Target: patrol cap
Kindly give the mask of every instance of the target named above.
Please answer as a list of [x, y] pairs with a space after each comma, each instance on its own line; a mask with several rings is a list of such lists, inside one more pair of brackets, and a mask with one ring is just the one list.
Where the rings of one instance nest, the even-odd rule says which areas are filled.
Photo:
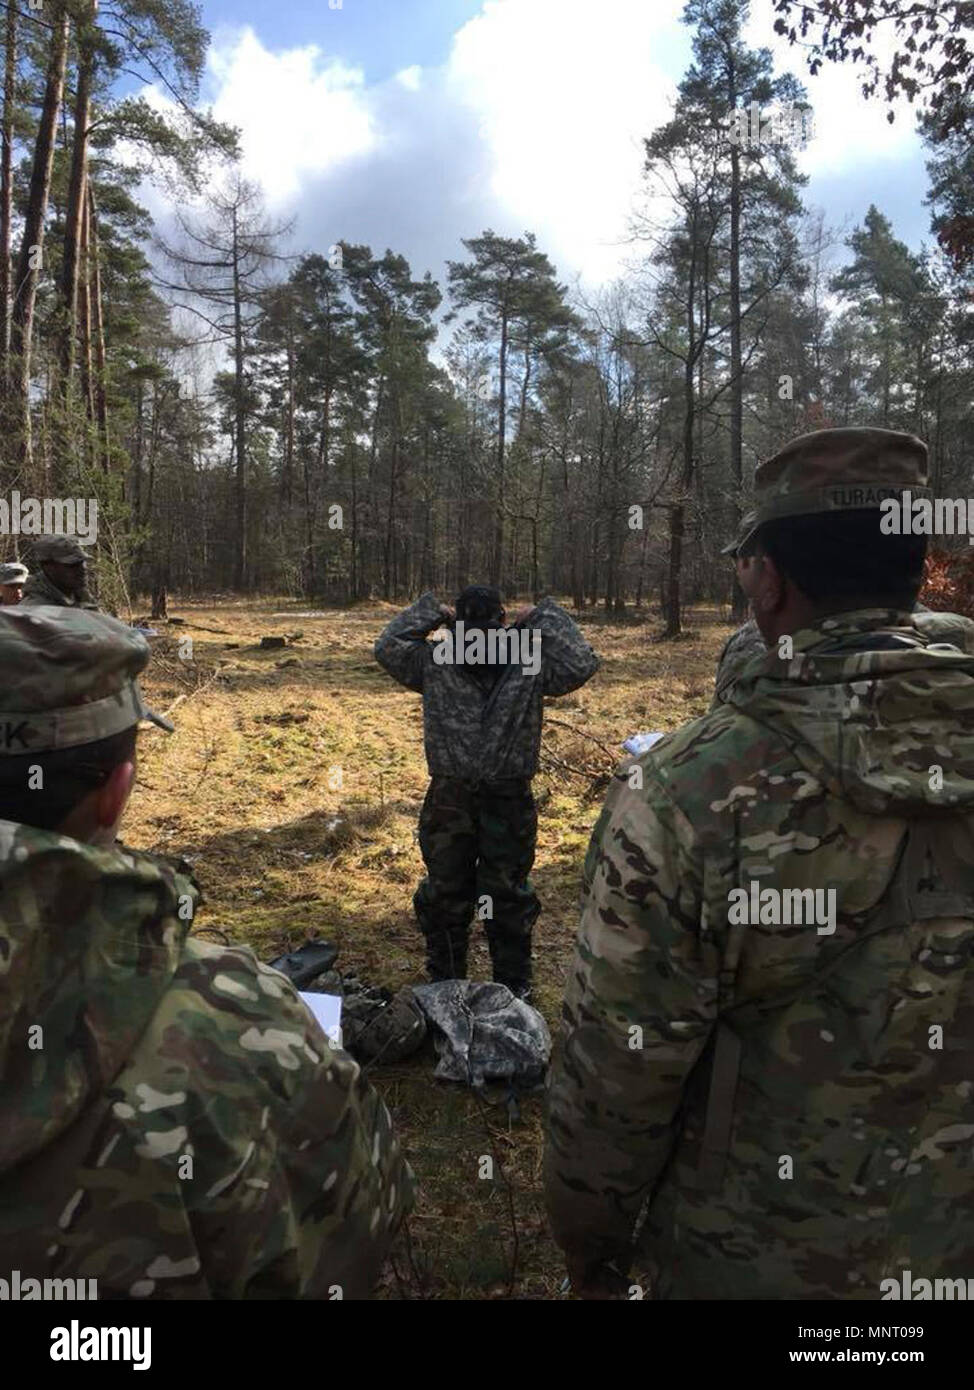
[[0, 565], [0, 585], [24, 583], [28, 577], [29, 572], [26, 566], [18, 562], [7, 562]]
[[737, 555], [761, 524], [780, 518], [878, 507], [887, 498], [899, 498], [905, 490], [920, 498], [932, 496], [927, 486], [927, 446], [912, 434], [876, 428], [855, 427], [820, 430], [797, 437], [756, 469], [754, 480], [754, 508], [744, 516], [736, 538], [721, 552]]
[[145, 706], [136, 679], [150, 658], [149, 644], [138, 632], [108, 615], [87, 609], [41, 605], [0, 608], [0, 668], [4, 675], [0, 690], [0, 756], [57, 751], [97, 741], [129, 729], [144, 718], [171, 733], [174, 725]]
[[55, 562], [69, 565], [86, 563], [89, 554], [74, 536], [66, 535], [45, 535], [37, 538], [33, 545], [33, 556], [38, 565], [48, 562]]

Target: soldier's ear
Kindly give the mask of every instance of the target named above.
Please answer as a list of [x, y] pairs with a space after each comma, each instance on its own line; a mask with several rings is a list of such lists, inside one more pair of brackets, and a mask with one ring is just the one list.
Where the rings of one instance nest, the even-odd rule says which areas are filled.
[[102, 828], [109, 828], [117, 823], [126, 805], [135, 782], [135, 762], [133, 758], [117, 765], [103, 784], [97, 789], [94, 810], [98, 826]]
[[763, 611], [770, 614], [777, 612], [789, 602], [789, 581], [774, 561], [768, 554], [762, 552], [757, 556], [760, 566], [759, 576], [755, 586], [752, 601], [756, 600]]

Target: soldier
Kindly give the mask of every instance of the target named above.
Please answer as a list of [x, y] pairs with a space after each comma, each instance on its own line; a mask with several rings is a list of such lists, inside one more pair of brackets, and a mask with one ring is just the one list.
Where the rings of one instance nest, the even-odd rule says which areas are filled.
[[930, 616], [912, 612], [922, 575], [927, 538], [881, 534], [879, 502], [904, 491], [927, 496], [927, 447], [910, 435], [875, 429], [834, 429], [797, 438], [755, 472], [757, 511], [734, 544], [738, 576], [768, 650], [748, 660], [716, 707], [619, 771], [589, 846], [577, 948], [566, 991], [562, 1052], [551, 1077], [545, 1168], [547, 1207], [576, 1291], [597, 1298], [623, 1286], [635, 1252], [647, 1262], [657, 1298], [880, 1298], [880, 1280], [911, 1267], [915, 1277], [966, 1277], [974, 1266], [974, 1192], [971, 1039], [974, 1034], [974, 656], [926, 632]]
[[23, 596], [24, 584], [28, 577], [28, 571], [25, 565], [18, 562], [0, 563], [0, 606], [11, 606], [19, 604]]
[[46, 535], [38, 538], [33, 545], [34, 563], [40, 567], [40, 573], [32, 573], [24, 586], [22, 603], [78, 607], [98, 611], [96, 605], [86, 587], [86, 569], [87, 553], [75, 537], [65, 535]]
[[242, 947], [212, 945], [188, 935], [199, 893], [194, 881], [157, 857], [117, 846], [117, 829], [135, 777], [137, 723], [144, 717], [173, 728], [143, 705], [136, 678], [150, 656], [144, 637], [103, 613], [22, 605], [0, 612], [0, 996], [0, 1249], [23, 1278], [96, 1280], [99, 1298], [354, 1298], [368, 1295], [411, 1197], [412, 1181], [384, 1107], [347, 1053], [331, 1047], [288, 980]]
[[[483, 916], [495, 980], [525, 999], [530, 998], [532, 929], [541, 907], [528, 879], [535, 855], [537, 814], [531, 788], [540, 752], [543, 696], [565, 694], [583, 685], [598, 668], [599, 661], [568, 614], [549, 598], [519, 611], [507, 629], [499, 590], [486, 586], [470, 586], [459, 595], [455, 611], [427, 593], [390, 623], [374, 645], [379, 664], [409, 689], [422, 693], [426, 758], [431, 779], [420, 817], [419, 842], [427, 872], [414, 897], [414, 911], [426, 941], [428, 975], [432, 981], [466, 977], [469, 928], [475, 907]], [[431, 631], [455, 620], [438, 649], [426, 640]], [[472, 650], [480, 634], [483, 660]], [[503, 661], [490, 661], [491, 642]]]

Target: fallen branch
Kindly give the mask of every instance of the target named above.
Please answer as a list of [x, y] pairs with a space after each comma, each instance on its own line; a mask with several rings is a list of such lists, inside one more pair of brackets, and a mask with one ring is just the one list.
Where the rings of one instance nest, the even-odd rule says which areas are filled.
[[190, 622], [184, 619], [175, 625], [182, 628], [183, 626], [221, 635], [240, 635], [231, 631]]
[[541, 765], [552, 764], [587, 780], [594, 781], [610, 775], [603, 770], [589, 770], [578, 768], [548, 752], [542, 752], [541, 757]]
[[176, 698], [176, 699], [163, 713], [163, 717], [168, 717], [182, 702], [188, 698], [189, 694], [194, 692], [185, 692]]
[[220, 668], [215, 668], [207, 679], [199, 681], [191, 690], [179, 695], [176, 699], [163, 713], [165, 718], [185, 700], [206, 691], [212, 685], [218, 680], [221, 673]]
[[619, 759], [619, 754], [592, 735], [565, 721], [546, 715], [545, 720], [545, 725], [553, 725], [567, 729], [578, 736], [589, 740], [597, 745], [615, 764]]

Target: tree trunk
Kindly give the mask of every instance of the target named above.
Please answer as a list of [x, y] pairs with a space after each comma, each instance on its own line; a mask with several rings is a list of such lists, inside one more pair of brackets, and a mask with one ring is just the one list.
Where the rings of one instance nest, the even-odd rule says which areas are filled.
[[350, 498], [351, 502], [350, 533], [351, 554], [350, 559], [350, 597], [353, 603], [359, 596], [358, 513], [357, 444], [352, 439], [348, 444], [350, 464]]
[[34, 151], [28, 200], [18, 264], [11, 322], [11, 355], [15, 362], [15, 377], [17, 454], [24, 483], [31, 484], [32, 452], [30, 402], [31, 352], [38, 277], [43, 249], [44, 225], [49, 197], [58, 118], [63, 94], [69, 23], [63, 0], [52, 0], [53, 23], [43, 102]]
[[63, 329], [60, 351], [65, 396], [70, 392], [76, 351], [81, 250], [87, 206], [86, 190], [91, 96], [94, 62], [93, 42], [98, 0], [88, 0], [87, 10], [77, 27], [79, 49], [71, 163], [66, 211], [61, 286]]
[[283, 488], [284, 500], [289, 508], [292, 500], [293, 470], [295, 442], [295, 363], [293, 321], [289, 302], [286, 341], [287, 393], [285, 424], [285, 447]]
[[696, 310], [697, 276], [696, 218], [693, 219], [690, 238], [691, 254], [686, 303], [687, 355], [685, 360], [683, 389], [684, 411], [682, 449], [683, 459], [678, 500], [671, 505], [670, 522], [668, 573], [664, 612], [666, 637], [676, 637], [682, 632], [681, 591], [685, 506], [693, 480], [694, 469], [695, 365], [698, 353], [703, 353], [706, 341], [698, 336], [695, 318]]
[[134, 445], [132, 462], [133, 482], [133, 513], [136, 527], [141, 527], [144, 519], [143, 512], [143, 484], [144, 424], [143, 416], [144, 408], [144, 383], [140, 378], [136, 385]]
[[681, 583], [684, 525], [684, 507], [681, 502], [670, 507], [669, 557], [664, 611], [666, 623], [664, 636], [677, 637], [681, 631]]
[[9, 362], [11, 298], [12, 191], [13, 187], [12, 164], [14, 110], [16, 97], [16, 30], [17, 8], [11, 4], [6, 13], [6, 31], [3, 112], [2, 127], [0, 131], [0, 353], [2, 357], [2, 382], [5, 388], [9, 378]]
[[314, 546], [315, 542], [315, 514], [311, 460], [310, 450], [304, 449], [304, 489], [306, 534], [305, 539], [307, 560], [306, 569], [306, 590], [309, 598], [315, 595], [317, 578]]
[[90, 276], [90, 208], [86, 197], [83, 211], [80, 256], [81, 273], [77, 290], [77, 325], [80, 344], [80, 372], [88, 439], [85, 450], [86, 459], [93, 452], [100, 452], [95, 444], [96, 430], [96, 414], [94, 392], [92, 349], [92, 329], [91, 320], [92, 310]]
[[[740, 240], [741, 202], [740, 156], [738, 148], [732, 145], [731, 152], [730, 244], [730, 359], [731, 381], [730, 448], [733, 485], [733, 522], [736, 531], [742, 515], [743, 481], [742, 443], [743, 433], [743, 371], [741, 345]], [[735, 576], [732, 594], [732, 616], [735, 621], [743, 621], [747, 612], [747, 600]]]
[[244, 355], [240, 269], [240, 258], [237, 208], [234, 206], [232, 216], [232, 261], [234, 324], [235, 420], [234, 425], [236, 460], [236, 524], [237, 532], [235, 550], [234, 586], [239, 592], [244, 589], [246, 578], [247, 548], [246, 467], [246, 416], [244, 394]]
[[506, 310], [502, 316], [499, 364], [499, 430], [497, 456], [497, 498], [495, 519], [494, 548], [491, 564], [491, 585], [500, 586], [502, 577], [504, 531], [505, 479], [506, 383], [508, 336], [508, 320]]
[[87, 179], [87, 197], [89, 236], [89, 269], [91, 304], [91, 331], [94, 365], [94, 408], [102, 471], [110, 472], [110, 438], [107, 393], [107, 369], [103, 309], [97, 206], [93, 184]]
[[388, 506], [386, 530], [383, 548], [383, 597], [388, 601], [393, 597], [392, 550], [394, 529], [395, 497], [397, 481], [399, 448], [398, 427], [391, 448]]

